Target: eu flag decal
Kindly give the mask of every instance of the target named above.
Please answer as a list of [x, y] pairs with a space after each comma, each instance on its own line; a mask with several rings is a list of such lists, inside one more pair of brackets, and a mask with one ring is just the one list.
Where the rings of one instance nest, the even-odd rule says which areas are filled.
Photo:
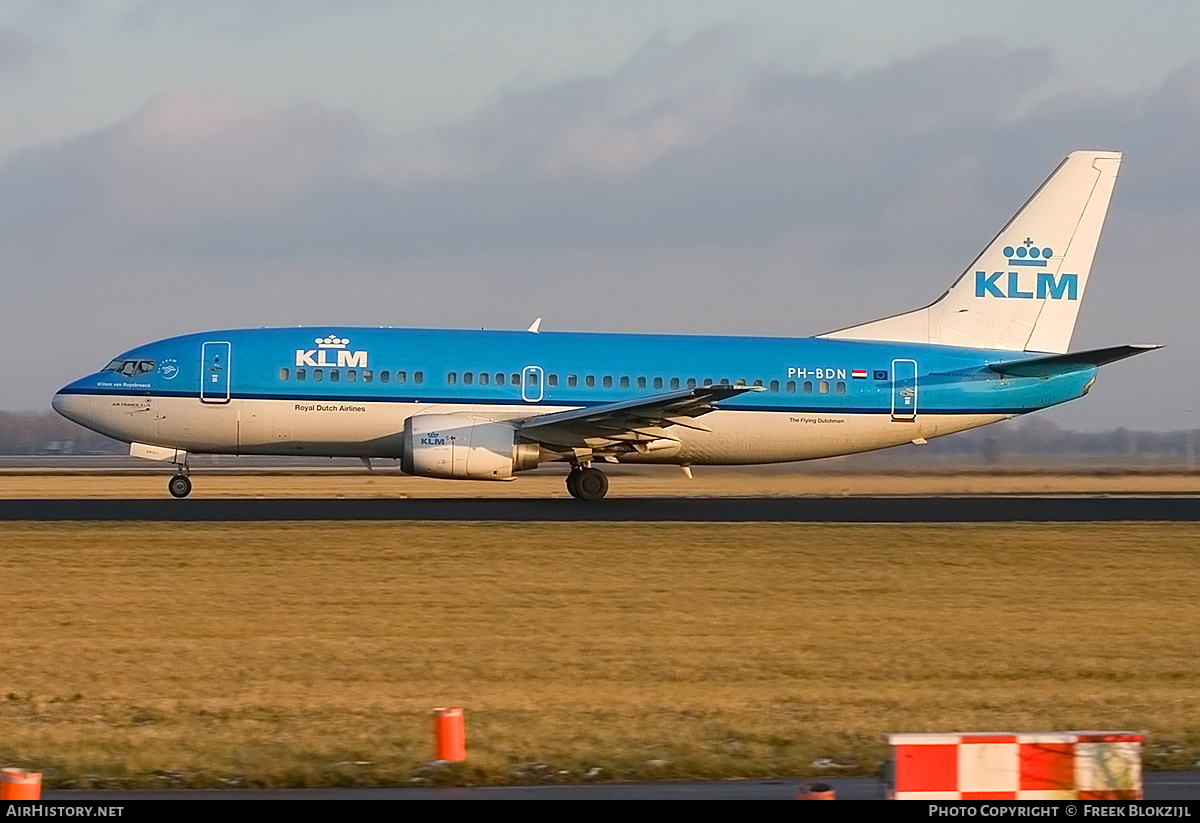
[[880, 381], [884, 381], [888, 380], [888, 370], [874, 370], [873, 374], [875, 380]]

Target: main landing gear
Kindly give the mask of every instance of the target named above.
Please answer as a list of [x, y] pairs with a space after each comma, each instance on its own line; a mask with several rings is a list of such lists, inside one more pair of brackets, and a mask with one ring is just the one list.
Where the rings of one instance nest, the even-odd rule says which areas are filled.
[[574, 466], [568, 475], [566, 481], [567, 488], [572, 497], [580, 500], [593, 501], [603, 499], [608, 490], [608, 478], [601, 470], [588, 466], [589, 467]]
[[168, 491], [174, 497], [180, 499], [187, 497], [192, 492], [192, 484], [188, 476], [189, 468], [186, 462], [179, 466], [179, 473], [170, 479], [168, 483]]

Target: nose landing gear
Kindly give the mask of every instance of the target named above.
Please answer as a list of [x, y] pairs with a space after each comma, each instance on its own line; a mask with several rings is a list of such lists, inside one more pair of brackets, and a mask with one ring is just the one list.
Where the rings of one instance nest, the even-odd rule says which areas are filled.
[[188, 476], [189, 472], [189, 467], [185, 458], [183, 463], [179, 464], [178, 474], [171, 478], [168, 483], [168, 491], [174, 497], [180, 499], [187, 497], [192, 492], [192, 484]]
[[575, 466], [568, 475], [566, 481], [567, 488], [572, 497], [580, 500], [593, 501], [604, 498], [608, 490], [608, 478], [603, 472], [596, 468]]
[[176, 498], [184, 498], [188, 496], [192, 489], [192, 484], [189, 478], [182, 473], [171, 478], [168, 484], [168, 490], [171, 495]]

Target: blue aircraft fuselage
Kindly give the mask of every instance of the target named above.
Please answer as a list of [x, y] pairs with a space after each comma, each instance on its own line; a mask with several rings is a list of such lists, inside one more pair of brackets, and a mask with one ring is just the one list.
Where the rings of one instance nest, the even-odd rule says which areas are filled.
[[63, 387], [58, 398], [75, 396], [182, 398], [212, 406], [245, 399], [317, 404], [377, 403], [512, 406], [532, 415], [541, 407], [598, 406], [691, 387], [725, 384], [763, 387], [719, 403], [720, 410], [816, 414], [832, 412], [892, 416], [899, 392], [911, 392], [911, 408], [919, 415], [1018, 415], [1083, 396], [1099, 369], [1083, 364], [1075, 371], [1039, 377], [1005, 377], [988, 368], [991, 364], [1029, 359], [1032, 353], [924, 345], [784, 338], [318, 327], [286, 329], [234, 330], [185, 335], [137, 347], [119, 355], [114, 362], [145, 364], [97, 372]]

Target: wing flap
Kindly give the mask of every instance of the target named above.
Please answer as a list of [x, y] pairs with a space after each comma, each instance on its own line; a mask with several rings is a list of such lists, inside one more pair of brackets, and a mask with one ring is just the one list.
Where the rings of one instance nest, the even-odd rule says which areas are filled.
[[705, 431], [709, 430], [692, 419], [714, 410], [717, 402], [748, 392], [764, 391], [764, 387], [717, 385], [689, 389], [626, 401], [541, 415], [527, 419], [519, 427], [520, 434], [525, 438], [561, 445], [594, 445], [596, 440], [615, 442], [636, 442], [649, 439], [678, 439], [665, 430], [673, 425]]

